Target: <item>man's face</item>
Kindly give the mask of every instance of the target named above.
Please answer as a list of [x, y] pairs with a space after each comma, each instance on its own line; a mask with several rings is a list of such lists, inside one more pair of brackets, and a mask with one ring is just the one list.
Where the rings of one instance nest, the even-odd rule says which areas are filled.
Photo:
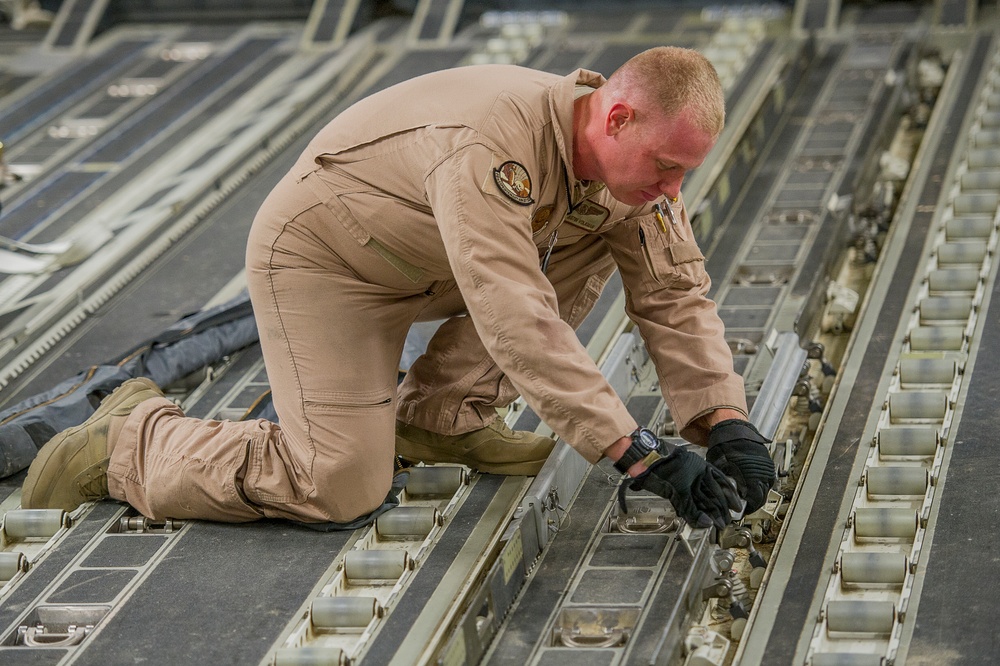
[[687, 171], [701, 165], [714, 144], [717, 137], [701, 130], [688, 120], [688, 112], [684, 111], [672, 118], [647, 118], [637, 121], [634, 114], [617, 112], [613, 108], [608, 117], [602, 152], [599, 158], [601, 178], [612, 195], [618, 200], [629, 205], [638, 206], [667, 197], [672, 198], [679, 196], [683, 179]]

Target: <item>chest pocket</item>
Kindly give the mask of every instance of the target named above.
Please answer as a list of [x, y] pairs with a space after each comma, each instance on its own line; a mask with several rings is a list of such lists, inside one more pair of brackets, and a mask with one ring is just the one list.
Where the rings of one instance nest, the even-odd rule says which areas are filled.
[[666, 232], [661, 226], [655, 215], [651, 214], [638, 218], [640, 247], [646, 266], [649, 281], [655, 286], [685, 289], [690, 289], [699, 285], [706, 279], [705, 258], [697, 244], [693, 239], [693, 232], [689, 226], [681, 221], [672, 224], [669, 220], [665, 222]]

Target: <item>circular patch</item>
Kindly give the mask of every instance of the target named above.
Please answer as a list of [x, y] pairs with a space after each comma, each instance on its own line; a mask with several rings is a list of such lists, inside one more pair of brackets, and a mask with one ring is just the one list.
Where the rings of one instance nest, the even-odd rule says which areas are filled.
[[534, 213], [531, 220], [531, 226], [532, 236], [543, 230], [548, 224], [551, 218], [554, 207], [553, 205], [539, 207]]
[[493, 172], [495, 182], [502, 193], [515, 202], [522, 205], [529, 205], [535, 203], [531, 196], [531, 181], [527, 170], [519, 163], [512, 161], [506, 161]]

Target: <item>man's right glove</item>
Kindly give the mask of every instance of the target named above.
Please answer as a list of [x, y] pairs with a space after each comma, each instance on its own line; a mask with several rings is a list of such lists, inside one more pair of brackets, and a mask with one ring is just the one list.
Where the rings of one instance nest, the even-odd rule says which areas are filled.
[[775, 479], [775, 466], [766, 445], [770, 441], [759, 433], [751, 422], [738, 419], [729, 419], [714, 425], [709, 433], [708, 448], [705, 459], [735, 481], [741, 497], [747, 501], [746, 514], [753, 513], [764, 505], [769, 490]]
[[652, 463], [646, 471], [634, 478], [625, 477], [618, 491], [618, 500], [623, 512], [627, 513], [625, 502], [626, 483], [633, 490], [646, 490], [670, 501], [678, 515], [695, 527], [706, 528], [714, 524], [721, 530], [732, 520], [731, 511], [740, 511], [744, 505], [738, 494], [734, 483], [719, 470], [708, 464], [705, 459], [687, 450], [675, 449], [669, 455]]

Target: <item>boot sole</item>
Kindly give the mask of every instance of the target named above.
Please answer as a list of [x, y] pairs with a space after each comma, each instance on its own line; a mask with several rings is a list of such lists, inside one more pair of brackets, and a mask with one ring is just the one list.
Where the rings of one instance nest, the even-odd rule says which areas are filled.
[[465, 459], [457, 455], [451, 456], [443, 455], [439, 449], [433, 449], [403, 439], [404, 446], [400, 446], [401, 440], [397, 438], [396, 447], [396, 453], [402, 459], [411, 463], [422, 462], [426, 464], [460, 464], [482, 473], [513, 476], [536, 476], [548, 457], [539, 460], [502, 462], [482, 462]]
[[[38, 480], [47, 469], [53, 457], [64, 441], [74, 436], [111, 412], [124, 401], [124, 396], [132, 397], [133, 393], [120, 390], [120, 385], [103, 400], [96, 411], [88, 419], [78, 426], [64, 431], [54, 436], [41, 448], [30, 466], [22, 487], [30, 487], [34, 492], [38, 490]], [[51, 508], [46, 506], [52, 495], [51, 491], [56, 487], [49, 483], [48, 493], [42, 502], [38, 502], [39, 497], [34, 497], [35, 493], [26, 497], [22, 494], [21, 502], [22, 508]], [[145, 378], [136, 378], [149, 385], [146, 387], [160, 393], [159, 389], [152, 381]]]

